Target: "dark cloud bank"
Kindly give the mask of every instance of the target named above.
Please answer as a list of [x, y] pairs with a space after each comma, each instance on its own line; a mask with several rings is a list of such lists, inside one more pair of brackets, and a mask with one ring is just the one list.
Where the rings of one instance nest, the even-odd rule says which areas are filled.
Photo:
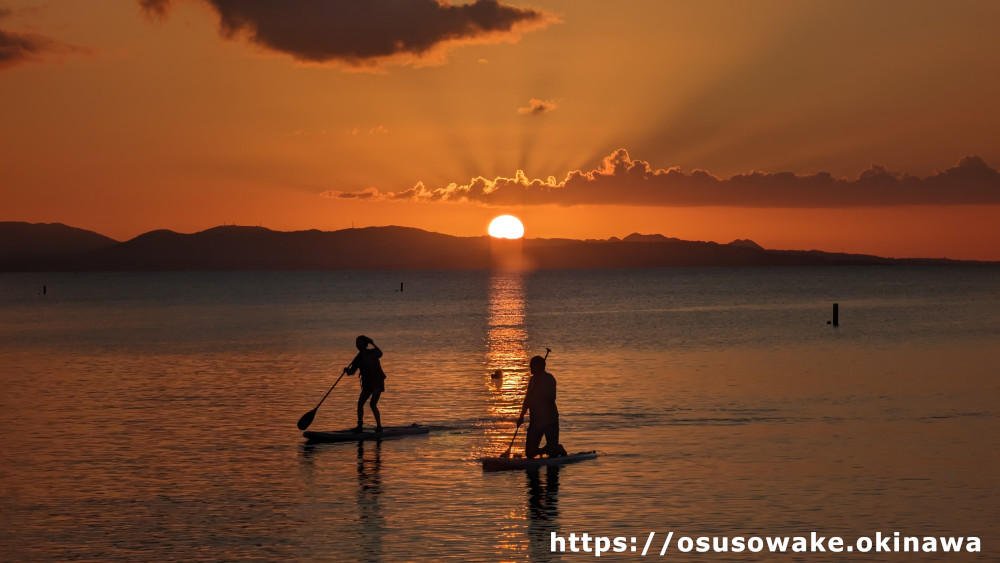
[[[454, 44], [493, 42], [516, 39], [520, 33], [556, 21], [553, 15], [537, 10], [510, 6], [495, 0], [477, 0], [469, 4], [454, 5], [443, 0], [200, 0], [214, 9], [220, 17], [220, 31], [225, 37], [246, 36], [253, 42], [272, 50], [288, 54], [301, 61], [320, 63], [337, 62], [356, 67], [370, 67], [386, 61], [414, 63], [440, 60], [444, 49]], [[167, 17], [174, 0], [138, 0], [146, 13], [159, 18]]]
[[684, 206], [727, 206], [769, 208], [818, 208], [929, 205], [1000, 204], [1000, 173], [977, 156], [966, 157], [953, 167], [923, 178], [910, 175], [893, 173], [880, 166], [873, 166], [853, 179], [841, 179], [824, 172], [801, 176], [790, 172], [767, 173], [753, 172], [722, 179], [700, 169], [687, 173], [677, 168], [655, 169], [647, 162], [631, 158], [626, 149], [619, 149], [603, 160], [600, 167], [590, 171], [574, 170], [563, 178], [529, 179], [519, 170], [513, 178], [475, 178], [463, 186], [456, 183], [436, 189], [427, 188], [422, 182], [403, 192], [383, 192], [373, 187], [359, 192], [330, 191], [322, 195], [333, 198], [382, 200], [431, 201], [469, 201], [492, 205], [514, 205], [518, 204]]

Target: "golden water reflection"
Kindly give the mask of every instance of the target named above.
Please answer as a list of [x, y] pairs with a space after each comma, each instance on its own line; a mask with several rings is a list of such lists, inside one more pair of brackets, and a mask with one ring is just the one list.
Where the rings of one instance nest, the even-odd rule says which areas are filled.
[[490, 394], [488, 422], [485, 429], [487, 441], [485, 455], [496, 455], [506, 449], [510, 443], [528, 379], [527, 358], [527, 332], [525, 322], [525, 305], [524, 274], [517, 271], [493, 271], [489, 281], [489, 305], [485, 378]]
[[[525, 309], [525, 275], [518, 271], [496, 271], [491, 274], [489, 285], [489, 307], [485, 377], [490, 396], [488, 421], [483, 429], [487, 440], [482, 455], [498, 455], [510, 446], [529, 377], [528, 362], [529, 356]], [[526, 559], [548, 560], [548, 534], [558, 528], [557, 492], [558, 488], [557, 467], [540, 480], [538, 471], [527, 471], [527, 501], [511, 508], [497, 531], [494, 546], [497, 561], [522, 561]], [[518, 434], [511, 451], [515, 455], [523, 453], [523, 432]]]

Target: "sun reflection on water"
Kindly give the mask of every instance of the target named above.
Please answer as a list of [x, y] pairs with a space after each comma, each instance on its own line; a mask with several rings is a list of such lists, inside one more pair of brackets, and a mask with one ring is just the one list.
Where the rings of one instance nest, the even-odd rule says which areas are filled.
[[[528, 337], [525, 320], [525, 286], [524, 273], [517, 271], [494, 271], [489, 280], [489, 309], [485, 376], [490, 395], [488, 421], [484, 430], [487, 441], [482, 455], [498, 455], [512, 445], [513, 432], [530, 375], [528, 368]], [[501, 560], [519, 561], [527, 558], [545, 560], [548, 555], [548, 539], [551, 532], [559, 530], [558, 491], [559, 486], [558, 467], [549, 467], [542, 478], [538, 469], [527, 471], [526, 503], [508, 512], [496, 535], [494, 546], [496, 556]], [[516, 456], [523, 452], [523, 442], [513, 444], [512, 451]]]
[[519, 412], [528, 380], [527, 357], [527, 334], [525, 323], [524, 273], [513, 271], [495, 271], [489, 279], [489, 309], [486, 360], [487, 372], [484, 376], [490, 395], [489, 418], [490, 422], [485, 429], [488, 455], [495, 455], [505, 450], [510, 443], [515, 422]]

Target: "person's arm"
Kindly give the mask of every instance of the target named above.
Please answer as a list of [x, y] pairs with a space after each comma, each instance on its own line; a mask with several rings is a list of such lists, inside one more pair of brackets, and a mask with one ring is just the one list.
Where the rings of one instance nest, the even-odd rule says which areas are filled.
[[345, 369], [345, 372], [350, 375], [354, 375], [360, 367], [360, 362], [361, 354], [359, 353]]
[[517, 426], [523, 424], [525, 414], [528, 410], [529, 400], [533, 393], [535, 385], [535, 381], [533, 377], [529, 381], [527, 389], [520, 414], [517, 422]]
[[375, 344], [373, 340], [369, 338], [368, 342], [371, 344], [373, 350], [376, 358], [381, 358], [383, 355], [382, 351]]

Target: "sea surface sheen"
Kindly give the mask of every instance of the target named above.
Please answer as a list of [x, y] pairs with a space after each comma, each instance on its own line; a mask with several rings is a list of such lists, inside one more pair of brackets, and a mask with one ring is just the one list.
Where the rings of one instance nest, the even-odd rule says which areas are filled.
[[[593, 556], [551, 553], [551, 533], [637, 538], [639, 551], [649, 534], [680, 536], [826, 535], [852, 542], [860, 536], [980, 536], [980, 560], [1000, 560], [1000, 269], [989, 267], [901, 267], [591, 270], [519, 272], [395, 272], [2, 274], [0, 287], [0, 560], [12, 561], [63, 559], [112, 561], [241, 559], [321, 561], [548, 561]], [[367, 334], [382, 349], [387, 388], [379, 403], [384, 425], [426, 424], [431, 435], [362, 443], [307, 445], [295, 425], [301, 415], [313, 408], [353, 357], [356, 335]], [[557, 379], [562, 442], [568, 451], [598, 450], [602, 457], [553, 470], [483, 473], [479, 458], [504, 452], [511, 440], [528, 376], [527, 361], [549, 348], [548, 369]], [[970, 561], [970, 554], [683, 554], [673, 549], [669, 560]], [[353, 427], [360, 383], [346, 375], [319, 410], [311, 431]], [[839, 303], [839, 326], [830, 325], [833, 303]], [[630, 551], [601, 559], [636, 560]], [[523, 449], [523, 426], [512, 450]]]

